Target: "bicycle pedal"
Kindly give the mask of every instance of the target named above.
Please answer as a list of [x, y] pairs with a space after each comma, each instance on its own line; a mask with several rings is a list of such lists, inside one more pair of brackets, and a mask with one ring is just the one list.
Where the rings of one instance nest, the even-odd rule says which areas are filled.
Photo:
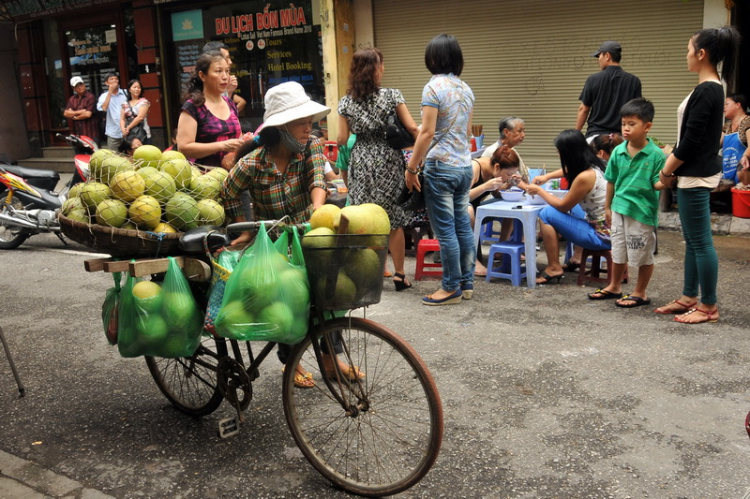
[[227, 439], [236, 435], [239, 433], [239, 423], [236, 416], [230, 418], [226, 418], [219, 421], [219, 436], [223, 439]]

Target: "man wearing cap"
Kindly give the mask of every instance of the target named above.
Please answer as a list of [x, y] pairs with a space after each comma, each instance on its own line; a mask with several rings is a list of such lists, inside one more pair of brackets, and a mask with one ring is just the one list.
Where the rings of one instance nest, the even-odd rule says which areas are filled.
[[69, 98], [66, 109], [64, 111], [64, 117], [73, 121], [73, 133], [77, 135], [83, 135], [92, 139], [98, 144], [99, 129], [97, 119], [94, 112], [95, 108], [96, 100], [93, 94], [87, 90], [83, 79], [79, 76], [75, 76], [69, 81], [74, 91], [73, 95]]
[[620, 109], [627, 102], [635, 98], [641, 98], [641, 83], [638, 77], [624, 71], [620, 65], [622, 48], [617, 41], [605, 41], [592, 56], [598, 58], [600, 72], [588, 77], [579, 98], [580, 102], [575, 129], [582, 130], [584, 123], [588, 123], [586, 137], [589, 142], [595, 137], [602, 134], [621, 133]]
[[108, 89], [98, 97], [97, 110], [106, 112], [105, 133], [107, 139], [106, 144], [106, 148], [112, 150], [117, 151], [123, 139], [122, 131], [120, 125], [120, 117], [122, 105], [128, 101], [126, 94], [119, 86], [119, 77], [114, 73], [108, 73], [105, 81]]

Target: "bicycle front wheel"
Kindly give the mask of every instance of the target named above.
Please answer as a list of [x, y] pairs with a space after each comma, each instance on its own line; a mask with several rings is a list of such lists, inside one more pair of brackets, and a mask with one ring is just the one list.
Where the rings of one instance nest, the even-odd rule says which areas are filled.
[[161, 392], [176, 408], [189, 415], [196, 417], [204, 416], [213, 412], [221, 405], [223, 397], [217, 382], [218, 364], [219, 360], [227, 355], [227, 348], [225, 340], [212, 337], [203, 337], [201, 343], [192, 357], [175, 358], [145, 357], [148, 368]]
[[[335, 374], [322, 373], [315, 356], [311, 335], [296, 346], [287, 364], [283, 384], [283, 401], [287, 421], [295, 441], [309, 462], [324, 476], [343, 489], [363, 496], [382, 496], [398, 493], [414, 485], [424, 477], [436, 460], [442, 440], [443, 426], [442, 406], [434, 380], [418, 354], [394, 332], [370, 320], [346, 317], [327, 321], [318, 330], [314, 340], [322, 342], [323, 331], [340, 335], [342, 352], [338, 356], [344, 363], [358, 367], [363, 376], [358, 381], [354, 370], [349, 378], [340, 382]], [[306, 389], [294, 386], [294, 372], [298, 363], [306, 371], [313, 373], [315, 387]], [[343, 405], [336, 399], [322, 377], [328, 376], [334, 389], [345, 400]]]

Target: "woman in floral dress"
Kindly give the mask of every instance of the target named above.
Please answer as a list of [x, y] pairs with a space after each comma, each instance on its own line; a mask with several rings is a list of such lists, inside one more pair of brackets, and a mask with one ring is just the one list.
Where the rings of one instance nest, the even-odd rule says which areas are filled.
[[395, 202], [405, 185], [404, 172], [406, 165], [402, 152], [391, 148], [385, 140], [386, 119], [394, 109], [405, 128], [416, 138], [418, 129], [405, 104], [404, 98], [398, 89], [379, 88], [384, 71], [382, 52], [375, 48], [358, 50], [353, 56], [347, 94], [339, 103], [338, 111], [340, 116], [338, 136], [338, 145], [345, 145], [351, 132], [357, 134], [357, 140], [351, 152], [348, 177], [349, 202], [354, 205], [373, 203], [383, 207], [389, 215], [391, 226], [389, 247], [395, 270], [393, 281], [398, 292], [412, 286], [405, 278], [404, 266], [405, 252], [404, 227], [411, 223], [411, 213], [406, 212]]

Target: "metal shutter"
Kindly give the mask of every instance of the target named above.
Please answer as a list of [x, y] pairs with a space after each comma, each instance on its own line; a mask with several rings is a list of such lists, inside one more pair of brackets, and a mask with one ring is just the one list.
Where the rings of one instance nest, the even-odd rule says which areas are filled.
[[405, 96], [407, 105], [418, 123], [422, 87], [431, 76], [424, 66], [424, 48], [432, 37], [444, 31], [457, 37], [464, 53], [465, 65], [462, 77], [473, 89], [476, 98], [473, 123], [484, 125], [485, 145], [498, 139], [497, 125], [500, 118], [511, 114], [524, 118], [526, 125], [526, 139], [518, 149], [527, 164], [534, 169], [546, 164], [548, 170], [557, 168], [560, 163], [551, 141], [561, 130], [575, 126], [579, 95], [587, 76], [599, 71], [596, 59], [589, 56], [605, 40], [616, 39], [623, 47], [622, 67], [641, 78], [644, 96], [654, 103], [656, 110], [651, 136], [668, 143], [676, 141], [677, 127], [676, 108], [697, 83], [697, 75], [687, 72], [685, 56], [690, 35], [703, 27], [703, 1], [643, 0], [589, 2], [576, 0], [532, 0], [510, 2], [505, 0], [467, 0], [460, 2], [448, 0], [373, 0], [375, 45], [384, 53], [385, 67], [383, 86], [399, 88]]

